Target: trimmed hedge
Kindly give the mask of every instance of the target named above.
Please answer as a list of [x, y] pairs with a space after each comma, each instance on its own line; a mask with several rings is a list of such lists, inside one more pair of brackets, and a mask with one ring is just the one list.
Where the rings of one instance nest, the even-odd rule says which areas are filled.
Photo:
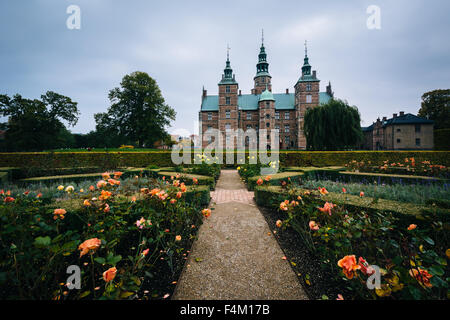
[[64, 175], [80, 174], [95, 173], [102, 171], [100, 167], [89, 167], [55, 168], [50, 168], [42, 167], [44, 168], [34, 167], [0, 167], [0, 172], [7, 171], [9, 174], [9, 178], [12, 180], [16, 180], [35, 177], [55, 176]]
[[[145, 167], [151, 164], [161, 167], [173, 166], [171, 158], [171, 151], [146, 151], [144, 152], [49, 152], [27, 153], [0, 153], [0, 167], [18, 167], [57, 168], [80, 167], [98, 167], [104, 170], [122, 167]], [[304, 167], [313, 166], [317, 167], [334, 166], [342, 166], [352, 160], [361, 161], [370, 161], [375, 165], [382, 165], [384, 160], [388, 160], [392, 162], [400, 162], [407, 158], [413, 157], [418, 161], [423, 161], [427, 160], [433, 163], [450, 166], [450, 151], [316, 151], [312, 152], [308, 151], [286, 151], [279, 151], [279, 159], [282, 166], [297, 166]]]
[[257, 180], [261, 178], [264, 182], [264, 184], [273, 185], [280, 185], [282, 181], [288, 182], [290, 178], [291, 182], [295, 182], [298, 183], [304, 174], [303, 172], [281, 172], [283, 173], [279, 173], [271, 175], [270, 174], [270, 179], [271, 180], [267, 181], [264, 180], [266, 176], [255, 176], [248, 179], [247, 186], [248, 190], [254, 190], [257, 185]]
[[103, 173], [91, 173], [87, 174], [83, 174], [63, 175], [55, 176], [41, 177], [37, 177], [29, 178], [18, 180], [19, 185], [20, 184], [37, 183], [49, 184], [53, 183], [76, 182], [87, 180], [100, 180], [101, 178], [101, 174]]
[[4, 184], [8, 183], [9, 179], [9, 177], [8, 172], [0, 172], [0, 184]]
[[352, 172], [342, 171], [338, 174], [346, 181], [361, 181], [365, 180], [371, 182], [377, 182], [389, 184], [396, 183], [400, 181], [407, 183], [416, 183], [439, 182], [444, 182], [448, 180], [433, 177], [423, 176], [393, 174], [369, 173], [361, 172]]
[[438, 129], [434, 130], [434, 149], [437, 150], [450, 150], [450, 128], [446, 128], [448, 129]]
[[155, 173], [157, 174], [157, 176], [161, 178], [164, 177], [169, 180], [171, 176], [173, 176], [180, 175], [180, 179], [179, 177], [180, 182], [184, 182], [187, 186], [192, 185], [193, 185], [193, 180], [195, 177], [198, 181], [198, 185], [205, 185], [209, 187], [210, 189], [214, 189], [215, 187], [215, 179], [212, 177], [199, 175], [183, 173], [166, 171], [159, 171]]
[[210, 199], [210, 189], [208, 186], [204, 185], [200, 185], [196, 186], [187, 186], [187, 190], [185, 193], [186, 201], [190, 203], [195, 201], [196, 202], [200, 205], [205, 206], [205, 207], [209, 205]]
[[[324, 204], [326, 201], [358, 210], [392, 212], [404, 215], [411, 215], [418, 219], [422, 219], [422, 215], [426, 213], [428, 214], [432, 211], [430, 207], [409, 203], [395, 201], [382, 199], [378, 199], [374, 202], [374, 198], [366, 197], [362, 197], [340, 193], [334, 193], [330, 192], [326, 195], [320, 197]], [[274, 205], [274, 201], [286, 194], [286, 190], [284, 190], [280, 187], [276, 186], [258, 186], [255, 190], [255, 200], [257, 204], [261, 206], [270, 207]], [[444, 212], [448, 215], [450, 215], [450, 210], [442, 209], [439, 212]], [[305, 189], [299, 188], [294, 190], [300, 193]]]

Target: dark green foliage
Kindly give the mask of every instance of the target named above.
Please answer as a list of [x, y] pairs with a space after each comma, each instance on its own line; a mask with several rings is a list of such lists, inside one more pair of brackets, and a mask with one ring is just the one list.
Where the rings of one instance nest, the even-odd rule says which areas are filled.
[[450, 89], [446, 89], [444, 90], [434, 90], [423, 94], [421, 107], [417, 115], [434, 121], [434, 129], [441, 129], [450, 128]]
[[166, 104], [161, 92], [155, 80], [146, 73], [137, 71], [123, 77], [120, 88], [118, 87], [111, 90], [109, 94], [111, 105], [106, 113], [100, 113], [95, 115], [95, 119], [97, 124], [97, 131], [111, 137], [120, 137], [129, 141], [133, 141], [139, 146], [152, 146], [156, 141], [166, 139], [168, 134], [165, 129], [175, 117], [176, 113], [171, 107]]
[[359, 145], [363, 138], [363, 135], [360, 124], [360, 116], [358, 110], [355, 106], [350, 106], [344, 101], [332, 99], [326, 104], [307, 110], [305, 117], [304, 130], [307, 141], [307, 150], [341, 150], [352, 149]]
[[46, 94], [41, 96], [41, 100], [37, 99], [32, 100], [23, 98], [18, 93], [12, 98], [6, 95], [0, 95], [0, 115], [8, 118], [8, 122], [6, 125], [5, 141], [2, 147], [7, 151], [37, 151], [64, 147], [73, 144], [74, 139], [61, 121], [66, 121], [70, 127], [77, 123], [79, 114], [76, 103], [69, 98], [49, 90]]

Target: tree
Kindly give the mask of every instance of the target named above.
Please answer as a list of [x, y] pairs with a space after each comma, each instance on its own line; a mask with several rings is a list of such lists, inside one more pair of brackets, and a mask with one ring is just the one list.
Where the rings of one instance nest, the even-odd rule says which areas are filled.
[[436, 90], [424, 93], [422, 96], [422, 100], [421, 107], [417, 115], [434, 121], [434, 129], [441, 129], [450, 128], [450, 89], [446, 89], [444, 90]]
[[114, 88], [109, 93], [109, 97], [111, 104], [106, 113], [95, 114], [97, 126], [97, 130], [108, 132], [134, 142], [139, 146], [151, 146], [157, 141], [165, 138], [167, 134], [166, 128], [170, 123], [171, 120], [175, 120], [176, 112], [171, 107], [166, 104], [161, 92], [155, 80], [146, 73], [137, 71], [123, 77], [121, 84], [121, 88]]
[[77, 103], [72, 101], [70, 98], [48, 90], [46, 94], [41, 96], [41, 100], [37, 99], [24, 99], [21, 95], [17, 94], [12, 98], [6, 95], [0, 95], [0, 115], [8, 117], [7, 128], [5, 136], [7, 150], [12, 151], [36, 151], [64, 147], [68, 143], [73, 142], [71, 135], [62, 122], [64, 119], [70, 127], [77, 123], [79, 113], [77, 107]]
[[345, 102], [341, 100], [337, 100], [333, 99], [325, 105], [321, 105], [307, 110], [304, 120], [304, 132], [306, 137], [308, 150], [338, 150], [351, 149], [357, 147], [363, 139], [363, 135], [360, 124], [360, 116], [356, 106], [350, 106]]

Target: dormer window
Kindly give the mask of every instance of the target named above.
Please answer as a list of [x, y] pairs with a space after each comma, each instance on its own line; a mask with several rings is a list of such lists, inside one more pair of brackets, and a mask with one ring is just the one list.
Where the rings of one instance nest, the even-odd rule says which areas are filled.
[[312, 84], [308, 83], [306, 85], [306, 91], [311, 91], [311, 85]]

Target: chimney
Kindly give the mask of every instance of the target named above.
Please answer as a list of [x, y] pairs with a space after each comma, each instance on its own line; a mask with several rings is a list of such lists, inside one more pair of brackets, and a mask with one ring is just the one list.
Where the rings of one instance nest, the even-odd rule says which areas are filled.
[[313, 78], [316, 79], [316, 70], [313, 70]]
[[289, 90], [290, 89], [286, 88], [286, 94], [289, 94]]
[[393, 116], [393, 118], [396, 118], [397, 117], [397, 113], [394, 113]]
[[387, 121], [387, 117], [383, 117], [382, 120], [383, 121]]
[[400, 116], [404, 116], [404, 111], [400, 111]]
[[241, 96], [242, 92], [241, 94], [241, 90], [239, 90], [239, 96]]

